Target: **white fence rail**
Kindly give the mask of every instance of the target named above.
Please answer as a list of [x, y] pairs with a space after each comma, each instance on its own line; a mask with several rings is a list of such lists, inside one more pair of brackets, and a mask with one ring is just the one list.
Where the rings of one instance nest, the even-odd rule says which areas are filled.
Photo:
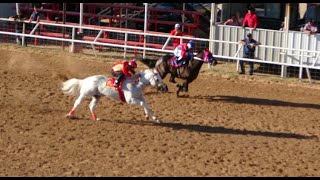
[[[187, 37], [186, 36], [178, 37], [182, 40], [194, 40], [197, 45], [197, 49], [202, 49], [207, 47], [212, 43], [211, 50], [216, 58], [251, 61], [260, 63], [275, 64], [280, 65], [285, 68], [291, 66], [303, 68], [320, 70], [320, 62], [318, 62], [320, 46], [319, 42], [320, 35], [314, 35], [308, 36], [300, 32], [290, 32], [286, 34], [286, 32], [261, 29], [257, 29], [257, 31], [253, 31], [253, 37], [263, 44], [256, 49], [256, 59], [248, 59], [240, 58], [242, 54], [241, 47], [242, 47], [238, 42], [241, 38], [242, 40], [251, 29], [244, 29], [239, 27], [218, 25], [214, 27], [215, 39], [213, 40], [201, 38]], [[75, 43], [90, 44], [95, 51], [94, 45], [98, 46], [102, 46], [122, 48], [124, 51], [124, 58], [128, 49], [137, 49], [145, 51], [143, 52], [149, 51], [167, 53], [171, 53], [173, 50], [166, 50], [165, 48], [171, 38], [177, 38], [177, 36], [166, 35], [162, 34], [150, 33], [122, 30], [116, 30], [105, 27], [98, 28], [89, 26], [69, 25], [56, 23], [40, 22], [34, 28], [30, 34], [9, 32], [1, 29], [0, 34], [6, 35], [27, 37], [43, 39], [69, 42], [73, 45]], [[33, 32], [41, 26], [52, 27], [60, 27], [65, 28], [67, 32], [72, 35], [69, 39], [65, 38], [42, 36], [44, 35], [34, 35]], [[157, 43], [161, 45], [161, 48], [149, 48], [145, 42], [143, 46], [127, 45], [129, 36], [142, 36], [147, 39], [156, 37], [163, 40], [158, 40]], [[102, 42], [97, 41], [104, 32], [122, 34], [124, 44], [118, 44]], [[94, 31], [95, 36], [90, 40], [79, 40], [75, 39], [75, 31], [80, 28], [89, 31]], [[0, 24], [3, 22], [13, 22], [13, 20], [4, 18], [0, 18]], [[23, 21], [28, 25], [29, 21]]]
[[[290, 32], [272, 30], [264, 29], [258, 29], [254, 30], [246, 28], [246, 29], [236, 26], [216, 25], [218, 26], [214, 26], [214, 31], [216, 40], [233, 42], [233, 44], [229, 43], [216, 43], [214, 47], [214, 54], [222, 56], [232, 56], [236, 51], [238, 46], [234, 44], [240, 40], [245, 38], [247, 33], [252, 32], [254, 39], [258, 41], [262, 44], [256, 51], [255, 58], [264, 62], [264, 63], [268, 63], [282, 65], [287, 65], [282, 67], [284, 72], [286, 71], [286, 66], [295, 66], [300, 67], [300, 79], [302, 74], [302, 68], [312, 68], [317, 69], [320, 65], [319, 59], [320, 47], [320, 34], [315, 34], [309, 35], [305, 33], [297, 31], [288, 31]], [[239, 56], [243, 55], [241, 50]], [[283, 76], [286, 74], [283, 72]]]

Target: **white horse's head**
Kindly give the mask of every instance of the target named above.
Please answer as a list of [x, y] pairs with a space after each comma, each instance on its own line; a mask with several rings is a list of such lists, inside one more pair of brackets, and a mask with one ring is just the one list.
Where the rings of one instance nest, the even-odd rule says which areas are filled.
[[162, 81], [162, 79], [159, 74], [157, 70], [153, 68], [154, 69], [147, 69], [139, 73], [140, 75], [140, 82], [141, 82], [146, 85], [148, 85], [147, 84], [157, 88], [157, 90], [161, 91], [162, 92], [167, 92], [168, 90], [168, 88], [166, 84]]

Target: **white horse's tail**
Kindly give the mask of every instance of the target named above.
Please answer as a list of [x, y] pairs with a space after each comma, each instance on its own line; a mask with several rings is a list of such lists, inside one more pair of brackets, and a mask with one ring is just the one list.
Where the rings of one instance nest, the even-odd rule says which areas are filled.
[[64, 94], [74, 96], [78, 95], [80, 91], [80, 87], [82, 86], [80, 86], [81, 80], [79, 79], [73, 78], [71, 79], [70, 79], [62, 83], [62, 86], [61, 90], [62, 90]]

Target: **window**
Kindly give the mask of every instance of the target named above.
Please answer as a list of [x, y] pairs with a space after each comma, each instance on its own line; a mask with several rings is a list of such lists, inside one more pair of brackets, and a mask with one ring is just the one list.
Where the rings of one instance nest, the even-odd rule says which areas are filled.
[[280, 15], [281, 5], [280, 3], [251, 3], [251, 7], [252, 6], [255, 8], [257, 16], [259, 17], [266, 18], [271, 18], [280, 19]]

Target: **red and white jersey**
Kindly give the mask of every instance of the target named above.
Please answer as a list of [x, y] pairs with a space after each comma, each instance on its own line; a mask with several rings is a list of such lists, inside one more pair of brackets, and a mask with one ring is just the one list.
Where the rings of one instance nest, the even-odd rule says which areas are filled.
[[180, 57], [177, 59], [181, 60], [181, 59], [186, 57], [186, 55], [189, 51], [187, 47], [187, 43], [185, 43], [178, 45], [174, 50], [174, 52], [173, 52], [176, 57]]

